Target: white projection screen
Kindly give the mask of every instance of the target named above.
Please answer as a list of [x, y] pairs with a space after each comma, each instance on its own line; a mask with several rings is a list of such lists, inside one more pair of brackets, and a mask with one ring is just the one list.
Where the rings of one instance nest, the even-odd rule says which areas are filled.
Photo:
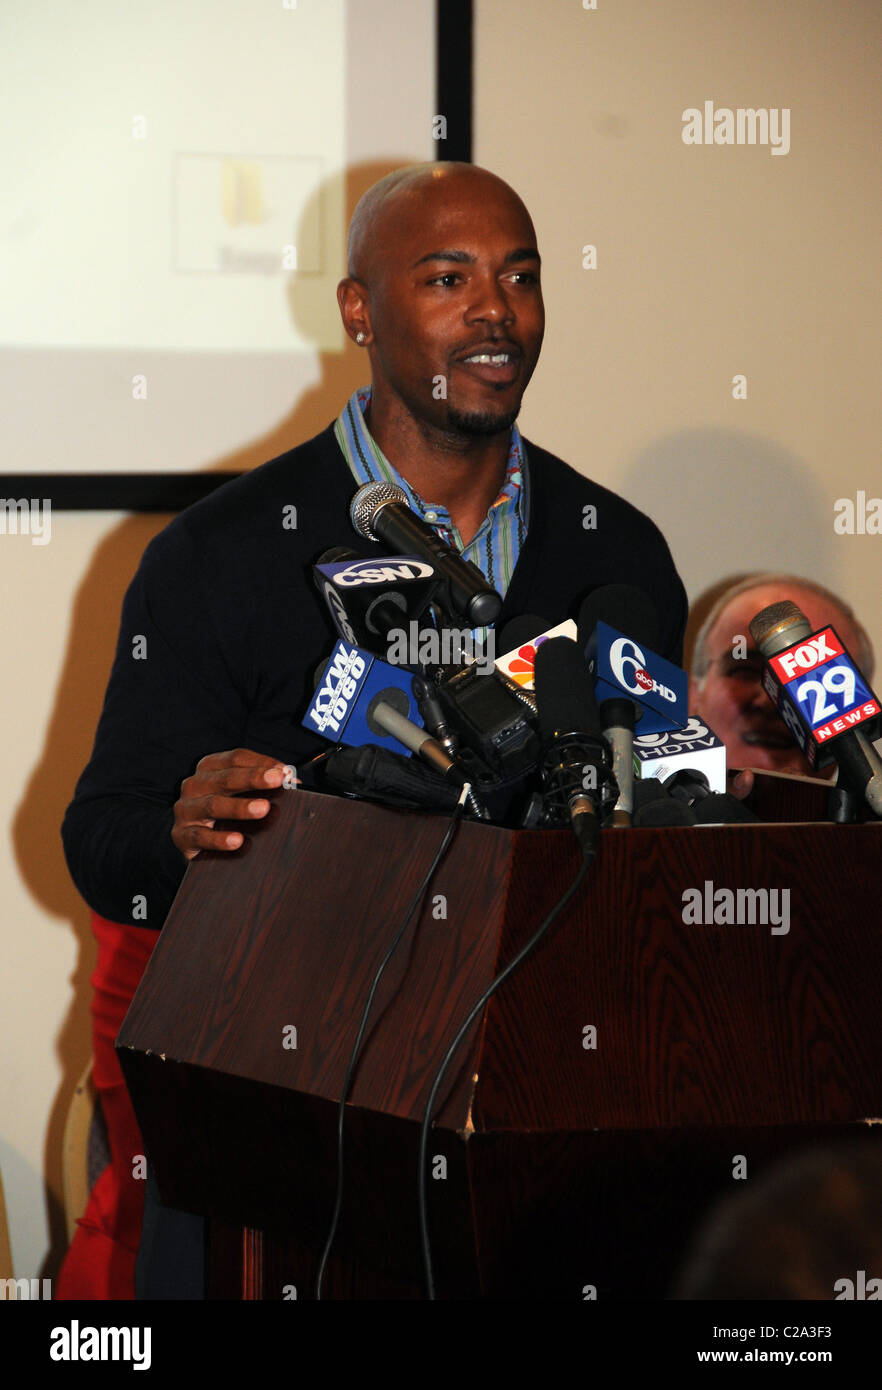
[[73, 6], [58, 0], [8, 0], [0, 12], [0, 41], [7, 58], [1, 92], [3, 200], [0, 215], [0, 359], [3, 381], [3, 473], [173, 472], [238, 466], [234, 452], [288, 413], [300, 395], [322, 378], [322, 356], [342, 354], [344, 343], [334, 292], [342, 271], [353, 169], [434, 158], [435, 6], [433, 0], [208, 0], [155, 0], [147, 7], [92, 0]]

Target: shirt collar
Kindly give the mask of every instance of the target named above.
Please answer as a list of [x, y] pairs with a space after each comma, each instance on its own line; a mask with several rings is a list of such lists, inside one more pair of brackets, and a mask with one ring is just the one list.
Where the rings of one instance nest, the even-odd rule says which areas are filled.
[[[447, 508], [422, 499], [392, 465], [371, 435], [364, 417], [371, 398], [371, 388], [367, 386], [355, 390], [335, 423], [335, 434], [356, 482], [360, 485], [376, 481], [385, 481], [401, 487], [413, 509], [430, 523], [446, 530], [453, 529]], [[516, 423], [511, 430], [511, 440], [505, 477], [496, 500], [491, 505], [485, 527], [499, 508], [510, 508], [525, 531], [529, 514], [529, 480], [526, 453]]]

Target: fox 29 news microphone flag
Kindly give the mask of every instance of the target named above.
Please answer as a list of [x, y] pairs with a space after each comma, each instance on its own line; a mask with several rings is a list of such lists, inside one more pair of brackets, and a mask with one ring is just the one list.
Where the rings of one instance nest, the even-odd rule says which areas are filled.
[[811, 631], [810, 624], [797, 606], [788, 600], [764, 608], [750, 623], [751, 634], [766, 662], [763, 674], [763, 686], [812, 768], [837, 762], [841, 785], [866, 802], [877, 817], [882, 817], [882, 761], [871, 740], [879, 735], [880, 704], [832, 627]]
[[764, 609], [750, 624], [752, 634], [767, 662], [763, 674], [763, 686], [811, 766], [821, 768], [838, 759], [837, 740], [859, 728], [871, 739], [879, 735], [880, 704], [832, 627], [811, 631], [807, 621], [793, 603], [783, 602]]

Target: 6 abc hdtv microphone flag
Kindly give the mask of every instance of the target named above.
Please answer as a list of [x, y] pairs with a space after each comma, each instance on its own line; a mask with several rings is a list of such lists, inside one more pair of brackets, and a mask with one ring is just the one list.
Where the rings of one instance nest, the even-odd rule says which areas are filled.
[[646, 647], [638, 644], [603, 621], [599, 621], [588, 645], [589, 666], [596, 675], [595, 695], [598, 702], [625, 694], [641, 706], [642, 714], [635, 724], [633, 744], [634, 773], [641, 780], [656, 779], [662, 781], [683, 769], [705, 774], [710, 791], [726, 792], [726, 752], [724, 743], [702, 719], [687, 715], [687, 679], [685, 671]]
[[[598, 702], [624, 694], [640, 702], [643, 712], [639, 722], [640, 732], [650, 734], [683, 728], [686, 723], [686, 673], [657, 654], [641, 647], [602, 621], [598, 621], [586, 647], [587, 666], [596, 681], [595, 696]], [[577, 624], [571, 620], [566, 620], [496, 659], [495, 668], [526, 690], [533, 691], [535, 658], [538, 647], [548, 639], [559, 636], [578, 638]]]
[[835, 739], [862, 726], [863, 731], [872, 738], [878, 736], [880, 704], [831, 626], [821, 629], [768, 659], [763, 672], [763, 685], [811, 767], [822, 767], [836, 759]]
[[595, 678], [595, 697], [598, 703], [625, 695], [639, 702], [643, 712], [635, 729], [639, 734], [651, 734], [683, 728], [687, 721], [687, 679], [684, 671], [654, 652], [636, 643], [604, 622], [599, 620], [588, 643], [586, 654], [589, 668]]

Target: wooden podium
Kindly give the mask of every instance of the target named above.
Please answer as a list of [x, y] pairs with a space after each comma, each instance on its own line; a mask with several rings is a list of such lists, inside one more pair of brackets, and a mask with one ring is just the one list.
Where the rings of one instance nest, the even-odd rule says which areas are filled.
[[[882, 1115], [882, 938], [878, 894], [882, 825], [785, 824], [603, 831], [598, 858], [581, 891], [531, 956], [493, 998], [454, 1059], [440, 1096], [430, 1143], [429, 1214], [439, 1298], [558, 1299], [665, 1297], [693, 1228], [716, 1197], [732, 1190], [736, 1155], [754, 1178], [771, 1158], [826, 1137], [853, 1137]], [[210, 1217], [210, 1297], [310, 1298], [334, 1202], [337, 1109], [348, 1058], [371, 981], [444, 834], [448, 820], [304, 791], [275, 792], [272, 810], [235, 855], [206, 854], [191, 863], [116, 1044], [164, 1201]], [[347, 1111], [343, 1217], [326, 1275], [325, 1298], [423, 1298], [416, 1195], [419, 1126], [438, 1063], [472, 1004], [538, 925], [578, 871], [578, 851], [570, 831], [514, 831], [463, 822], [379, 986]], [[789, 927], [684, 922], [684, 892], [719, 888], [789, 890]]]

